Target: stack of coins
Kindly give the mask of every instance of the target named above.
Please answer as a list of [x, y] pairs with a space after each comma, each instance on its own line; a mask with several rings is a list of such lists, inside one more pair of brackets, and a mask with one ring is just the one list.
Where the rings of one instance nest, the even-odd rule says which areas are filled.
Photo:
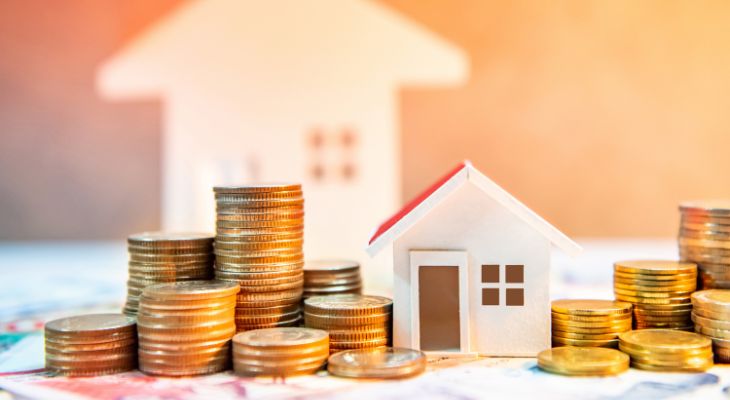
[[692, 330], [690, 294], [696, 290], [697, 270], [696, 264], [684, 262], [668, 261], [645, 260], [643, 261], [623, 261], [614, 263], [614, 292], [617, 300], [633, 303], [634, 323], [634, 329], [661, 328], [684, 330]]
[[416, 350], [401, 348], [384, 348], [371, 348], [342, 351], [330, 356], [328, 362], [328, 372], [334, 375], [351, 378], [394, 379], [415, 376], [426, 370], [427, 359], [424, 353]]
[[213, 274], [213, 236], [208, 234], [186, 233], [147, 232], [128, 236], [129, 267], [128, 292], [127, 300], [123, 310], [125, 314], [133, 316], [137, 313], [139, 302], [139, 297], [146, 286], [159, 283], [211, 279]]
[[538, 354], [538, 367], [543, 370], [552, 373], [571, 376], [600, 376], [615, 375], [626, 371], [629, 367], [630, 359], [628, 355], [617, 350], [605, 348], [589, 347], [577, 347], [567, 346], [545, 350]]
[[328, 331], [330, 336], [330, 352], [352, 349], [383, 347], [389, 344], [391, 328], [392, 300], [384, 297], [352, 294], [342, 294], [344, 295], [317, 296], [306, 299], [304, 313], [305, 326]]
[[230, 341], [236, 330], [234, 319], [236, 296], [240, 287], [233, 282], [212, 281], [192, 281], [153, 285], [145, 288], [140, 300], [140, 307], [137, 319], [139, 344], [139, 369], [147, 374], [163, 376], [193, 376], [220, 372], [230, 367]]
[[708, 370], [713, 364], [712, 341], [700, 334], [668, 329], [647, 329], [626, 332], [619, 335], [619, 349], [629, 355], [631, 359], [631, 366], [639, 369], [670, 372], [698, 372]]
[[695, 331], [708, 337], [712, 340], [714, 353], [716, 362], [725, 363], [730, 363], [730, 290], [713, 289], [709, 290], [698, 291], [692, 294], [692, 301], [693, 305], [692, 316], [695, 326]]
[[552, 342], [554, 347], [566, 346], [605, 347], [618, 347], [618, 334], [630, 330], [632, 326], [632, 304], [624, 302], [607, 300], [567, 300], [556, 300], [552, 302]]
[[308, 374], [314, 373], [324, 366], [329, 355], [329, 337], [327, 332], [322, 330], [295, 327], [259, 329], [237, 334], [233, 339], [233, 360], [234, 370], [237, 374], [249, 376], [265, 376], [284, 377], [293, 375]]
[[730, 200], [716, 200], [714, 201], [703, 201], [687, 202], [680, 204], [681, 220], [678, 240], [680, 259], [698, 264], [699, 284], [701, 288], [712, 289], [730, 289]]
[[354, 261], [338, 260], [307, 260], [304, 266], [304, 287], [303, 298], [321, 295], [344, 294], [361, 294], [362, 282], [360, 272], [360, 264]]
[[50, 321], [45, 326], [45, 360], [46, 370], [57, 375], [76, 376], [92, 376], [117, 373], [132, 370], [137, 366], [137, 342], [135, 320], [131, 317], [120, 314], [89, 314]]
[[237, 299], [236, 324], [239, 331], [255, 329], [298, 325], [301, 319], [300, 303], [303, 289], [303, 220], [304, 216], [301, 184], [280, 184], [274, 185], [223, 187], [214, 187], [217, 209], [217, 232], [215, 240], [216, 265], [215, 270], [216, 279], [236, 282], [242, 287]]

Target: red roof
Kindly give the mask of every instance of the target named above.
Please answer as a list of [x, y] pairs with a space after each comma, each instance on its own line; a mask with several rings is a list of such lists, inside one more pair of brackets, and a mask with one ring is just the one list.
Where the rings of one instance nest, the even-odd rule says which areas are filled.
[[423, 192], [409, 202], [400, 210], [379, 226], [377, 230], [368, 243], [371, 244], [379, 237], [386, 232], [426, 199], [466, 166], [466, 162], [461, 162], [458, 166], [450, 171], [429, 187]]

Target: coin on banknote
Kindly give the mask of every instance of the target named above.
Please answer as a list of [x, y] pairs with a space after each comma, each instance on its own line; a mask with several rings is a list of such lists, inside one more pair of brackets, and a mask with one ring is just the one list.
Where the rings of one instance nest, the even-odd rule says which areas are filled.
[[328, 371], [334, 375], [353, 378], [376, 378], [380, 379], [409, 377], [419, 374], [425, 370], [427, 362], [425, 354], [416, 350], [401, 348], [368, 348], [342, 351], [331, 355], [328, 361]]

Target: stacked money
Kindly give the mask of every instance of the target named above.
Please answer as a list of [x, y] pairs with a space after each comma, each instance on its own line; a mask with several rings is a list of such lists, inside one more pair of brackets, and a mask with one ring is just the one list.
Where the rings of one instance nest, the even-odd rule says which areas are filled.
[[211, 279], [213, 274], [213, 236], [208, 234], [186, 233], [147, 232], [128, 236], [129, 267], [128, 292], [127, 300], [123, 310], [125, 314], [133, 316], [137, 313], [140, 295], [146, 286], [158, 283], [195, 280]]
[[330, 356], [328, 362], [328, 370], [331, 374], [344, 377], [366, 379], [394, 379], [415, 376], [425, 371], [427, 363], [426, 355], [419, 351], [410, 349], [381, 347], [349, 350], [338, 352]]
[[352, 349], [384, 347], [390, 342], [392, 301], [386, 297], [351, 294], [341, 294], [343, 295], [316, 296], [306, 299], [304, 313], [305, 326], [328, 331], [330, 336], [330, 352]]
[[329, 337], [327, 332], [322, 330], [295, 327], [259, 329], [240, 333], [233, 337], [233, 361], [234, 369], [237, 374], [249, 376], [265, 376], [284, 377], [293, 375], [308, 374], [314, 373], [324, 366], [329, 355]]
[[148, 374], [162, 376], [193, 376], [220, 372], [230, 367], [230, 341], [236, 330], [234, 319], [236, 300], [239, 286], [233, 282], [211, 281], [192, 281], [152, 285], [145, 288], [140, 299], [140, 306], [137, 319], [139, 344], [139, 369]]
[[592, 347], [618, 347], [618, 335], [622, 332], [631, 330], [632, 324], [632, 304], [624, 302], [607, 300], [569, 300], [556, 300], [552, 302], [552, 342], [554, 347], [567, 346]]
[[131, 317], [120, 314], [89, 314], [50, 321], [45, 326], [45, 360], [46, 370], [57, 375], [76, 376], [92, 376], [117, 373], [134, 369], [137, 363], [137, 342], [135, 320]]
[[643, 261], [623, 261], [614, 263], [614, 292], [617, 300], [633, 303], [634, 323], [634, 329], [661, 328], [684, 330], [692, 330], [690, 294], [696, 290], [697, 268], [696, 264], [684, 262], [668, 261], [645, 260]]
[[619, 335], [619, 349], [629, 355], [631, 359], [631, 366], [639, 369], [670, 372], [698, 372], [708, 370], [713, 364], [712, 341], [697, 333], [666, 329], [646, 329], [626, 332]]
[[725, 363], [730, 363], [730, 290], [713, 289], [699, 291], [692, 294], [692, 301], [693, 305], [692, 316], [695, 326], [695, 331], [708, 337], [712, 340], [714, 353], [716, 362]]
[[304, 287], [303, 298], [321, 295], [344, 294], [361, 294], [362, 284], [359, 263], [354, 261], [338, 260], [307, 260], [304, 265]]
[[712, 289], [730, 289], [730, 200], [724, 201], [705, 201], [687, 202], [680, 204], [681, 220], [678, 240], [680, 259], [698, 264], [699, 284], [701, 288]]
[[216, 265], [215, 270], [216, 279], [238, 283], [241, 288], [237, 301], [236, 324], [239, 331], [255, 329], [298, 325], [301, 318], [300, 304], [303, 287], [303, 198], [300, 184], [270, 185], [214, 188], [217, 207], [217, 232], [215, 240]]
[[600, 376], [615, 375], [626, 371], [629, 367], [630, 359], [628, 355], [615, 349], [611, 349], [595, 347], [576, 347], [568, 346], [549, 349], [545, 350], [538, 354], [538, 367], [543, 370], [552, 373], [570, 376]]

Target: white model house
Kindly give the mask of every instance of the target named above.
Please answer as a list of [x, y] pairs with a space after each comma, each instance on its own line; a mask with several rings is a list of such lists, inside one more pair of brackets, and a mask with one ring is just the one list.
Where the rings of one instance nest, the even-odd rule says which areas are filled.
[[368, 253], [374, 254], [392, 242], [394, 281], [393, 345], [433, 352], [474, 353], [492, 356], [532, 356], [551, 346], [550, 331], [551, 324], [549, 290], [550, 252], [552, 243], [572, 256], [580, 251], [579, 246], [477, 170], [468, 162], [463, 162], [379, 227], [369, 242]]
[[[463, 51], [389, 8], [367, 0], [188, 0], [103, 63], [98, 72], [98, 87], [102, 95], [113, 100], [156, 98], [163, 99], [162, 182], [162, 228], [178, 230], [212, 230], [215, 224], [212, 185], [291, 181], [302, 182], [305, 195], [305, 254], [307, 258], [345, 258], [368, 262], [360, 241], [369, 232], [373, 220], [382, 219], [398, 207], [401, 189], [398, 91], [405, 86], [435, 87], [462, 84], [468, 77], [468, 59]], [[363, 267], [365, 284], [371, 290], [383, 285], [375, 277], [388, 275], [387, 267], [373, 265]]]

